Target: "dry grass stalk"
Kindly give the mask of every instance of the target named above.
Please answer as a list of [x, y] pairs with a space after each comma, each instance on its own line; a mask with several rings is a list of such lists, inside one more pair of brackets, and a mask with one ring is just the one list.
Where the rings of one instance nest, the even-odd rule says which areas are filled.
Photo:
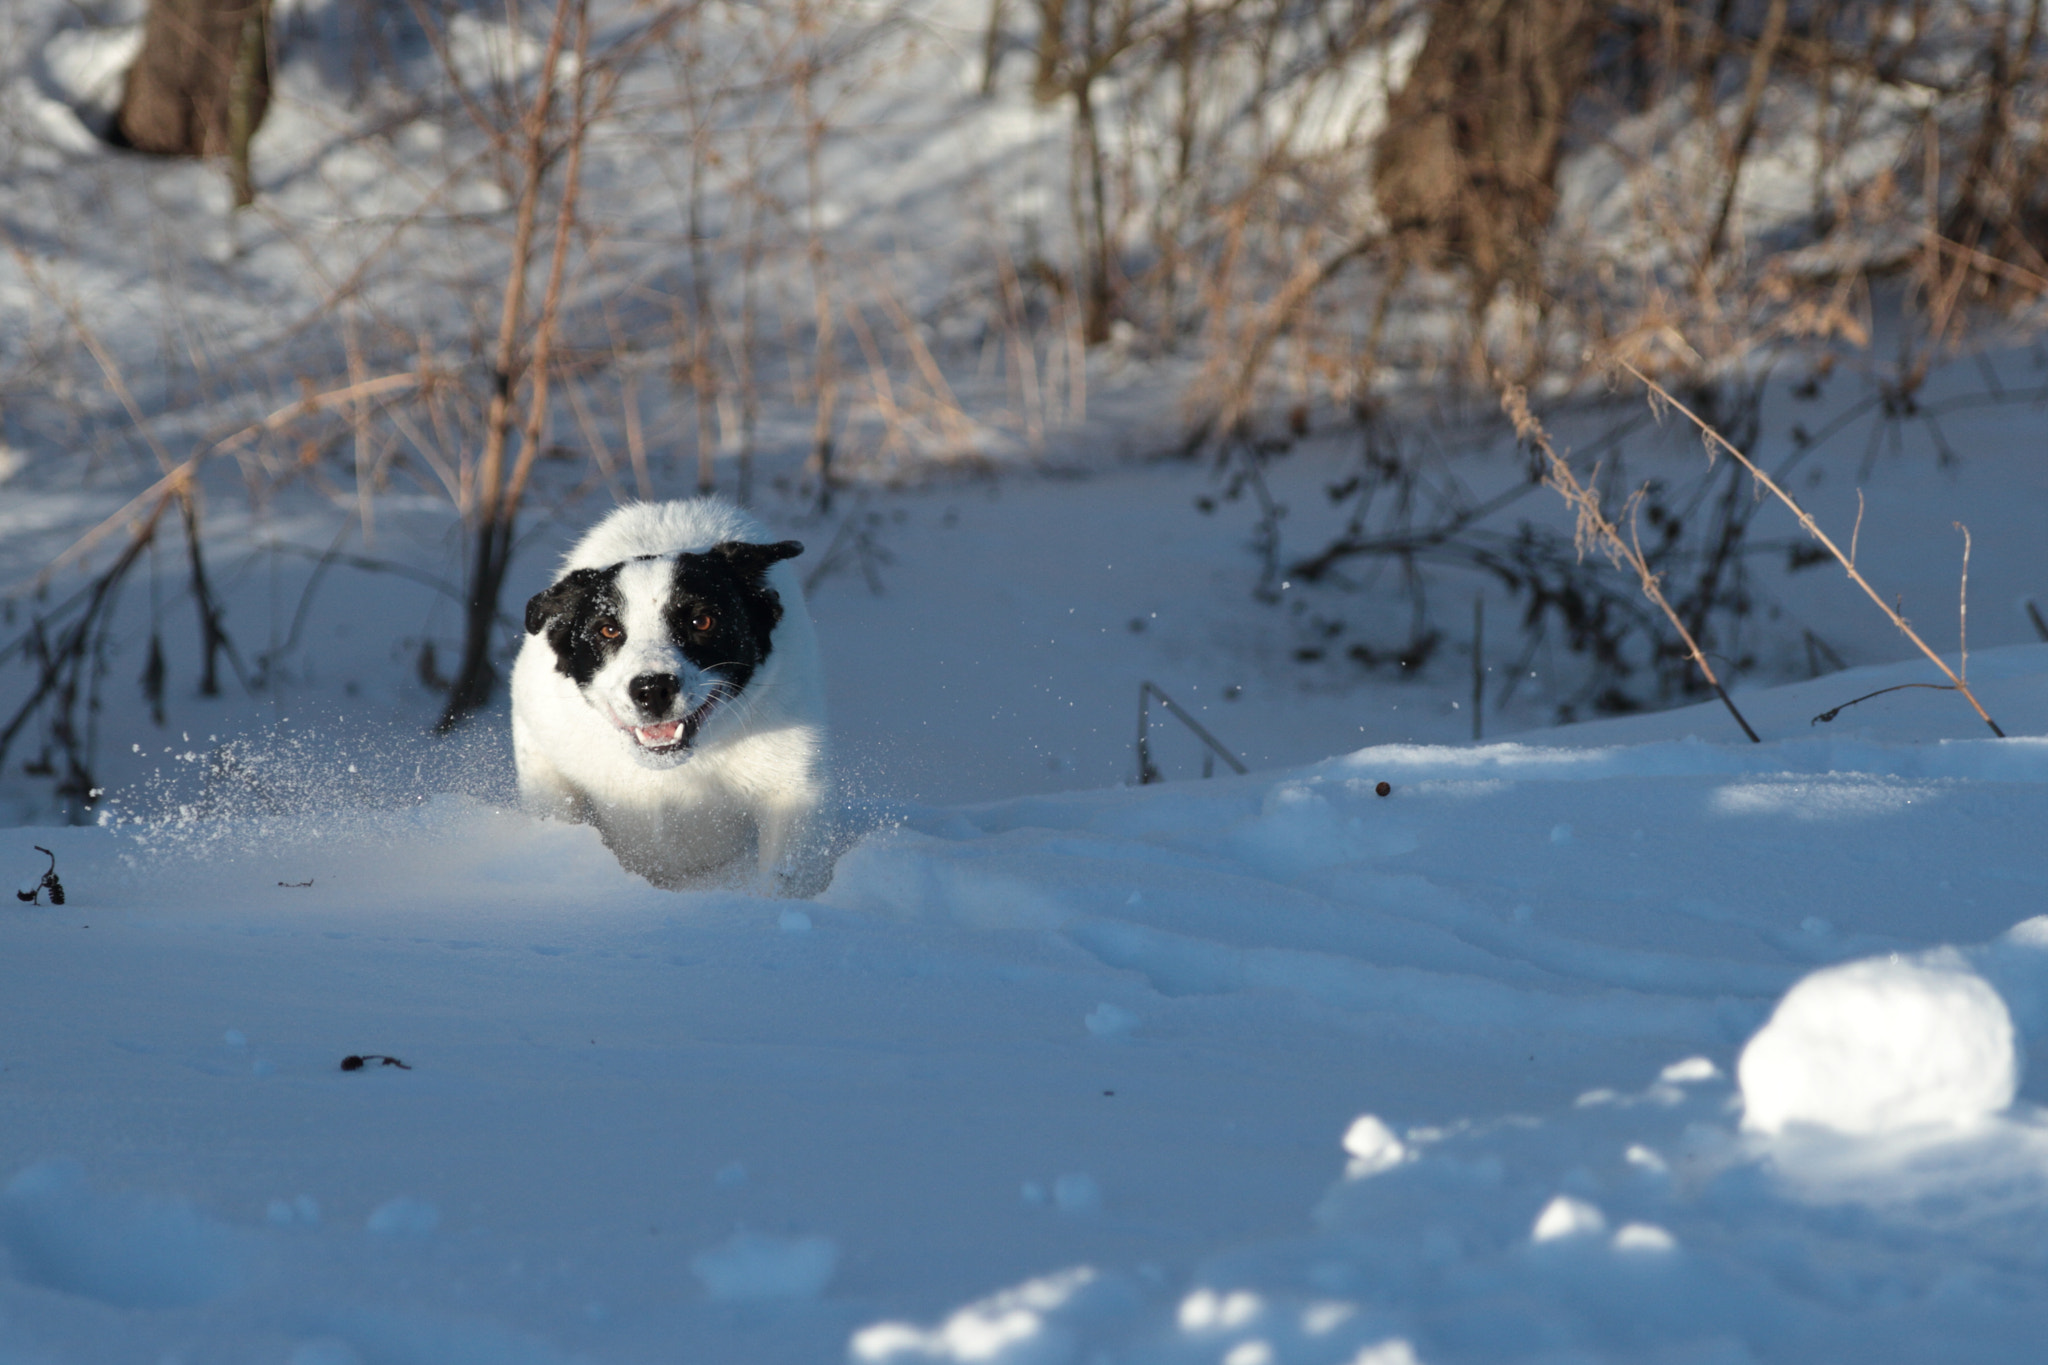
[[[587, 0], [558, 0], [531, 102], [519, 115], [517, 148], [521, 177], [506, 283], [503, 291], [483, 449], [474, 480], [471, 513], [473, 548], [462, 657], [438, 727], [446, 731], [487, 702], [496, 675], [489, 656], [501, 589], [514, 551], [516, 519], [546, 430], [553, 344], [558, 330], [567, 257], [575, 225], [582, 151], [593, 118], [588, 57]], [[546, 282], [537, 319], [529, 317], [527, 276], [534, 253], [545, 179], [558, 154], [567, 152]], [[557, 76], [573, 30], [575, 47], [571, 110], [567, 130], [555, 136]], [[518, 454], [507, 471], [508, 446], [518, 413], [515, 402], [522, 379], [527, 395]], [[485, 121], [486, 131], [496, 133], [497, 124]], [[452, 65], [447, 74], [461, 85]]]
[[1631, 496], [1624, 512], [1632, 530], [1627, 538], [1601, 508], [1599, 494], [1578, 479], [1528, 405], [1526, 392], [1520, 385], [1508, 384], [1502, 389], [1502, 406], [1520, 436], [1546, 459], [1544, 483], [1558, 493], [1575, 514], [1575, 540], [1581, 559], [1589, 545], [1596, 545], [1615, 566], [1635, 573], [1646, 597], [1665, 615], [1684, 643], [1690, 658], [1747, 737], [1754, 743], [1762, 742], [1729, 696], [1694, 637], [1664, 595], [1657, 575], [1650, 568], [1634, 530], [1634, 509], [1642, 494]]
[[261, 435], [275, 432], [300, 419], [359, 398], [384, 394], [422, 385], [422, 374], [402, 372], [312, 395], [281, 408], [169, 468], [157, 480], [50, 560], [25, 588], [9, 590], [7, 597], [42, 591], [54, 575], [89, 552], [115, 530], [131, 524], [140, 508], [165, 497], [182, 495], [206, 458], [239, 450]]
[[871, 269], [868, 274], [871, 290], [896, 327], [928, 389], [928, 402], [955, 455], [975, 454], [976, 441], [973, 426], [923, 339], [918, 327], [878, 269]]
[[[1697, 427], [1711, 447], [1725, 451], [1760, 484], [1792, 512], [1802, 527], [1842, 566], [1849, 579], [1869, 597], [1885, 615], [1949, 680], [1951, 686], [1962, 695], [1996, 736], [2006, 737], [1970, 689], [1962, 672], [1952, 669], [1921, 637], [1895, 607], [1887, 603], [1857, 568], [1853, 555], [1845, 554], [1801, 505], [1749, 457], [1655, 381], [1624, 359], [1616, 364], [1646, 386], [1654, 405], [1660, 404], [1676, 411]], [[1966, 531], [1963, 588], [1966, 603], [1967, 584], [1968, 536]], [[1966, 672], [1966, 653], [1961, 661]]]

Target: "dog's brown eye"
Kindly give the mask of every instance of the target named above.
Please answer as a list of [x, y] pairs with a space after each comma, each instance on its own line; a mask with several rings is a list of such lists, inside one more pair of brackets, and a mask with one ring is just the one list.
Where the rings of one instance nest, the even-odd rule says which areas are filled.
[[691, 623], [692, 629], [699, 633], [708, 633], [715, 626], [715, 619], [710, 613], [700, 613]]
[[599, 625], [598, 632], [604, 640], [616, 640], [622, 638], [623, 632], [616, 623], [608, 621]]

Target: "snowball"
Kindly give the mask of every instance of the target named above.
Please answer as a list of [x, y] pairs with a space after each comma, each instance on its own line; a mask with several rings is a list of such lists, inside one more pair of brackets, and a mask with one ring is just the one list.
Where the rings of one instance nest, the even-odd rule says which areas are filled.
[[2002, 998], [1950, 950], [1917, 960], [1869, 959], [1816, 971], [1795, 985], [1741, 1055], [1738, 1071], [1747, 1128], [1774, 1133], [1793, 1123], [1810, 1123], [1849, 1133], [1881, 1133], [1927, 1124], [1968, 1122], [2008, 1108], [2017, 1089], [2018, 1064], [2012, 1019]]
[[1356, 1179], [1377, 1174], [1401, 1163], [1408, 1156], [1405, 1146], [1386, 1124], [1375, 1115], [1365, 1114], [1354, 1120], [1343, 1138], [1343, 1148], [1351, 1158], [1346, 1171], [1347, 1178]]
[[1560, 1194], [1553, 1198], [1540, 1213], [1532, 1229], [1532, 1240], [1540, 1243], [1602, 1232], [1606, 1226], [1605, 1217], [1598, 1208], [1588, 1202]]
[[838, 1250], [832, 1239], [817, 1234], [790, 1238], [742, 1231], [720, 1246], [693, 1256], [690, 1267], [712, 1298], [722, 1300], [810, 1299], [819, 1296], [836, 1269]]

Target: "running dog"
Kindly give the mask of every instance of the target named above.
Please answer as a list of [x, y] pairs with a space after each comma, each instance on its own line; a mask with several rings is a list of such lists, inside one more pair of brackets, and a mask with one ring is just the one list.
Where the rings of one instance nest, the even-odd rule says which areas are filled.
[[743, 883], [780, 895], [814, 895], [831, 877], [818, 819], [824, 784], [824, 701], [817, 642], [792, 560], [804, 548], [796, 541], [770, 541], [754, 518], [720, 499], [701, 499], [622, 506], [592, 528], [565, 558], [553, 584], [526, 604], [524, 643], [512, 676], [512, 727], [521, 798], [532, 811], [593, 824], [624, 867], [663, 887]]

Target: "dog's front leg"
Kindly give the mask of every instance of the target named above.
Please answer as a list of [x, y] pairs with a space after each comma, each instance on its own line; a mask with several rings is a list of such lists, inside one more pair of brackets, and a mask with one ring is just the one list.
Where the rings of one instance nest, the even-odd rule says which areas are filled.
[[585, 799], [532, 744], [516, 744], [515, 752], [521, 806], [531, 814], [573, 821], [587, 820]]
[[829, 881], [829, 869], [822, 866], [816, 839], [815, 803], [782, 801], [769, 804], [757, 811], [758, 885], [765, 894], [791, 898], [805, 898], [821, 892]]

